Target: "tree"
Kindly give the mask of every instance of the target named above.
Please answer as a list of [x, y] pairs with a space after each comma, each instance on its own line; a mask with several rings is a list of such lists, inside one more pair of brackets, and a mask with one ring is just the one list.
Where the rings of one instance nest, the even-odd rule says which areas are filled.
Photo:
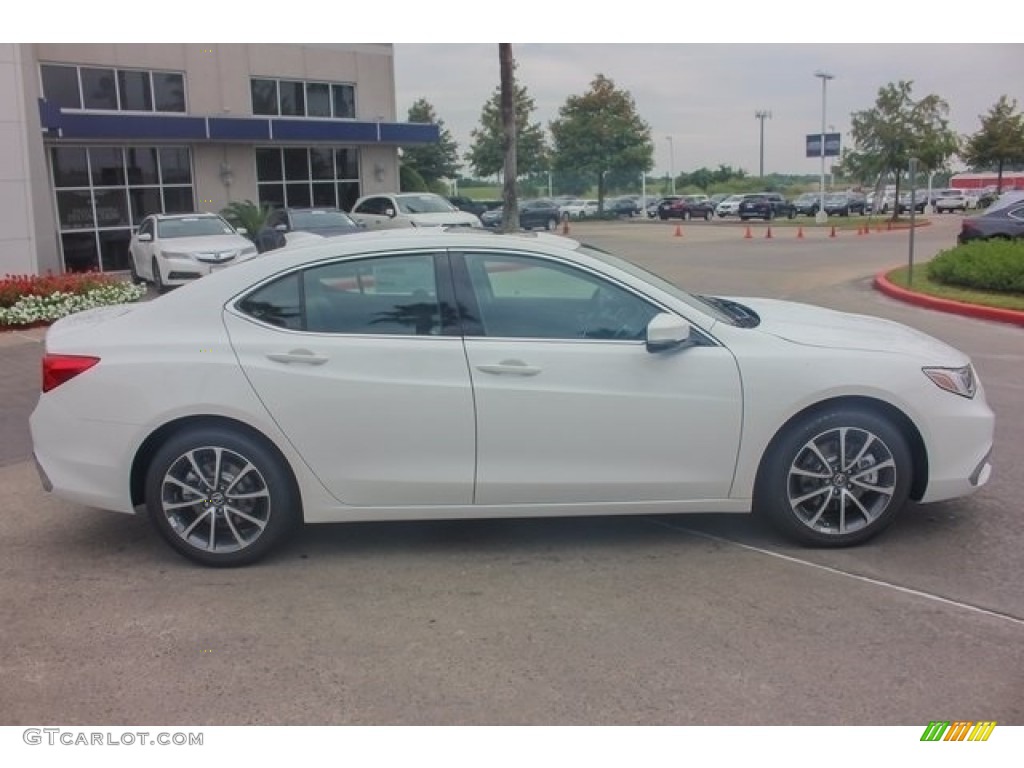
[[[848, 172], [864, 181], [888, 173], [894, 174], [897, 200], [900, 180], [912, 157], [917, 157], [919, 170], [926, 172], [940, 170], [958, 149], [958, 136], [949, 128], [947, 103], [937, 95], [931, 94], [915, 102], [911, 97], [912, 81], [900, 81], [880, 88], [873, 108], [851, 113], [851, 133], [858, 148], [843, 155], [843, 166]], [[898, 206], [894, 206], [893, 219], [898, 216]]]
[[515, 99], [514, 60], [511, 49], [511, 44], [499, 44], [500, 94], [500, 109], [502, 125], [503, 167], [504, 171], [502, 228], [506, 233], [518, 230], [519, 224], [516, 182], [518, 175], [517, 142]]
[[1016, 100], [1008, 101], [1007, 96], [1003, 94], [987, 115], [979, 116], [981, 123], [981, 130], [966, 139], [963, 155], [964, 159], [971, 165], [981, 169], [993, 168], [997, 169], [997, 194], [1002, 193], [1002, 178], [1004, 167], [1024, 163], [1024, 116], [1015, 113], [1017, 105]]
[[219, 212], [233, 227], [246, 229], [245, 236], [255, 243], [260, 230], [264, 227], [271, 211], [271, 206], [267, 204], [260, 205], [249, 199], [243, 201], [233, 201]]
[[[491, 176], [500, 173], [504, 166], [504, 130], [501, 111], [501, 90], [500, 84], [482, 109], [479, 126], [471, 131], [471, 147], [465, 158], [478, 176]], [[542, 126], [539, 122], [530, 123], [530, 118], [536, 107], [525, 86], [514, 85], [513, 100], [515, 116], [517, 169], [519, 175], [547, 171], [549, 166], [549, 155]], [[513, 61], [513, 80], [515, 66]]]
[[456, 177], [458, 172], [458, 146], [451, 133], [445, 126], [444, 121], [437, 116], [433, 107], [427, 100], [420, 98], [408, 110], [408, 122], [413, 123], [437, 124], [439, 131], [439, 141], [435, 144], [409, 146], [403, 148], [402, 164], [416, 171], [428, 185], [432, 186], [441, 179]]
[[617, 89], [613, 81], [598, 73], [586, 93], [569, 97], [559, 111], [559, 118], [549, 123], [554, 145], [554, 167], [556, 171], [585, 173], [597, 181], [599, 208], [602, 212], [608, 173], [631, 173], [637, 176], [653, 168], [653, 146], [650, 127], [636, 112], [635, 103], [629, 92]]

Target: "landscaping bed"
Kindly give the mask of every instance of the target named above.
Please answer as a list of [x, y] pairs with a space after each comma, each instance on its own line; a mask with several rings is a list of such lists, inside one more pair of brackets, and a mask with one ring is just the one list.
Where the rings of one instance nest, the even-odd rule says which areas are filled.
[[58, 275], [6, 275], [0, 279], [0, 331], [27, 328], [49, 324], [65, 316], [91, 308], [137, 301], [145, 295], [146, 288], [115, 276], [93, 273], [69, 273]]

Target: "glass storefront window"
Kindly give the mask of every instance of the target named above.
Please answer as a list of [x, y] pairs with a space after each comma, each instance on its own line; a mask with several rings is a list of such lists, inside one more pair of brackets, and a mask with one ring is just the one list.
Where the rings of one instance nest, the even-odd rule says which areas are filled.
[[306, 115], [312, 117], [331, 117], [331, 94], [330, 85], [326, 83], [306, 83]]
[[308, 148], [291, 147], [287, 148], [256, 148], [256, 166], [259, 203], [276, 207], [339, 207], [348, 211], [360, 195], [359, 168], [359, 150], [355, 148], [312, 147]]
[[127, 173], [128, 184], [133, 186], [144, 185], [155, 185], [159, 183], [156, 148], [150, 147], [131, 147], [126, 149]]
[[112, 231], [102, 231], [98, 233], [99, 237], [101, 263], [103, 271], [127, 271], [129, 267], [129, 246], [131, 234], [130, 230], [114, 230]]
[[59, 147], [52, 150], [54, 186], [58, 188], [67, 187], [86, 187], [90, 185], [88, 158], [86, 149], [82, 147]]
[[340, 85], [336, 84], [332, 86], [334, 113], [334, 118], [355, 118], [355, 90], [354, 86], [348, 85]]
[[192, 174], [190, 156], [190, 151], [185, 148], [160, 148], [159, 157], [161, 172], [161, 183], [166, 184], [173, 184], [192, 183]]
[[278, 181], [283, 180], [283, 170], [281, 152], [277, 147], [272, 149], [256, 149], [257, 178], [261, 181]]
[[280, 114], [287, 116], [305, 116], [304, 88], [304, 83], [300, 81], [282, 81], [279, 82], [280, 102]]
[[290, 181], [308, 181], [310, 177], [310, 172], [308, 160], [308, 150], [305, 148], [288, 148], [283, 150], [284, 158], [285, 180]]
[[92, 173], [93, 186], [125, 186], [125, 180], [122, 149], [118, 147], [94, 147], [89, 150], [90, 162]]
[[277, 81], [269, 79], [254, 79], [250, 80], [253, 115], [278, 115], [278, 104]]
[[189, 213], [195, 210], [193, 195], [191, 187], [168, 187], [164, 189], [164, 212], [169, 213]]
[[99, 266], [99, 255], [96, 240], [95, 232], [86, 233], [64, 233], [61, 237], [62, 250], [64, 259], [65, 270], [69, 272], [81, 272], [97, 270]]

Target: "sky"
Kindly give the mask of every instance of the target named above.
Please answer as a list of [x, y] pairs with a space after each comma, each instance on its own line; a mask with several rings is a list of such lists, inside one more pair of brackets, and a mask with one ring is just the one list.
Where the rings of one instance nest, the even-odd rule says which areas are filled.
[[[702, 166], [732, 165], [755, 175], [759, 172], [760, 124], [754, 113], [769, 110], [772, 116], [764, 121], [764, 172], [818, 174], [821, 160], [805, 158], [805, 135], [822, 130], [822, 80], [813, 74], [818, 70], [834, 75], [825, 88], [826, 129], [842, 133], [844, 147], [850, 145], [850, 113], [873, 107], [879, 88], [902, 79], [912, 81], [915, 100], [934, 92], [948, 103], [950, 126], [961, 135], [980, 130], [979, 116], [988, 112], [1002, 94], [1024, 103], [1024, 44], [844, 43], [815, 44], [798, 42], [776, 44], [691, 43], [513, 43], [518, 83], [525, 86], [537, 105], [532, 119], [546, 127], [569, 96], [585, 93], [597, 73], [603, 74], [632, 95], [638, 113], [650, 126], [655, 150], [653, 175], [688, 172]], [[403, 121], [415, 99], [426, 98], [459, 144], [460, 155], [466, 154], [483, 106], [499, 83], [497, 43], [409, 43], [394, 44], [397, 115]], [[949, 23], [955, 26], [962, 13], [957, 11]], [[685, 25], [685, 19], [663, 23]]]

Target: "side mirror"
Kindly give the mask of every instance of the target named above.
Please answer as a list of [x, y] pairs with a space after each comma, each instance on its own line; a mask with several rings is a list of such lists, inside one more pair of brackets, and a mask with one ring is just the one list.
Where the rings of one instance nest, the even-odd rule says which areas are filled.
[[692, 327], [687, 321], [677, 315], [666, 313], [659, 313], [649, 323], [646, 330], [646, 347], [648, 352], [658, 352], [684, 348], [694, 344], [692, 337]]
[[151, 233], [143, 233], [139, 234], [137, 238], [138, 242], [152, 242], [153, 238]]
[[396, 216], [396, 212], [395, 209], [391, 208], [386, 208], [384, 214], [390, 218], [394, 218]]

